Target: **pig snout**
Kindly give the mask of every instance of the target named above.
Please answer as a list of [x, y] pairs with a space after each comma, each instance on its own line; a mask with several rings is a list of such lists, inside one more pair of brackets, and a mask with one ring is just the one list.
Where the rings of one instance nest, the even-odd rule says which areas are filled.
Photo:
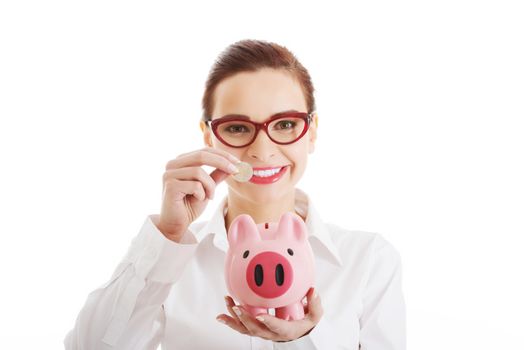
[[286, 292], [291, 286], [293, 279], [293, 270], [288, 260], [280, 254], [273, 252], [263, 252], [254, 256], [248, 265], [246, 272], [246, 279], [251, 290], [258, 295], [265, 298], [275, 298], [280, 296]]

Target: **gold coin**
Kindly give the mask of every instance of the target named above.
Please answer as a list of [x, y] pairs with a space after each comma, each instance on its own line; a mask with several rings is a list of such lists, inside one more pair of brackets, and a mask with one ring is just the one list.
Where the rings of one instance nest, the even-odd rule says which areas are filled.
[[253, 175], [253, 170], [250, 164], [245, 162], [239, 162], [241, 163], [237, 163], [234, 165], [238, 168], [239, 172], [233, 174], [233, 178], [238, 181], [241, 182], [246, 182], [250, 180]]

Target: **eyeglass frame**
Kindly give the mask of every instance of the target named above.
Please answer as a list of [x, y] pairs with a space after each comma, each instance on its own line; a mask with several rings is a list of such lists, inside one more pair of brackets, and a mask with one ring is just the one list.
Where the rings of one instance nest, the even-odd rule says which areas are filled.
[[[261, 128], [266, 134], [272, 142], [281, 145], [286, 145], [294, 143], [301, 139], [308, 131], [315, 111], [311, 112], [286, 112], [278, 113], [272, 116], [265, 121], [260, 123], [250, 120], [248, 116], [237, 114], [228, 115], [212, 120], [205, 120], [205, 123], [208, 127], [211, 123], [211, 128], [215, 136], [224, 144], [230, 147], [237, 148], [242, 148], [251, 145], [256, 139]], [[229, 122], [232, 121], [241, 121], [251, 123], [255, 128], [255, 134], [250, 142], [241, 146], [235, 146], [230, 144], [223, 139], [218, 132], [217, 129], [219, 125], [225, 122]], [[279, 142], [275, 140], [269, 135], [268, 128], [269, 124], [275, 120], [289, 118], [289, 115], [302, 119], [305, 121], [305, 125], [304, 129], [301, 133], [295, 140], [288, 142]]]

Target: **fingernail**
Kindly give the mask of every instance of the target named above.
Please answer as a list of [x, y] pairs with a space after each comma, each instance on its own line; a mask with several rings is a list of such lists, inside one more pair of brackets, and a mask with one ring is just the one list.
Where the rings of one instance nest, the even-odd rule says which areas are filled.
[[224, 324], [227, 323], [222, 319], [217, 317], [216, 320]]
[[232, 164], [229, 164], [228, 166], [228, 170], [229, 170], [234, 173], [238, 173], [239, 171], [237, 167]]
[[261, 322], [264, 322], [264, 318], [261, 316], [256, 316], [255, 318]]
[[224, 299], [227, 305], [229, 305], [229, 300], [227, 296], [224, 296]]
[[241, 310], [236, 306], [232, 307], [233, 310], [237, 316], [240, 316], [241, 314]]

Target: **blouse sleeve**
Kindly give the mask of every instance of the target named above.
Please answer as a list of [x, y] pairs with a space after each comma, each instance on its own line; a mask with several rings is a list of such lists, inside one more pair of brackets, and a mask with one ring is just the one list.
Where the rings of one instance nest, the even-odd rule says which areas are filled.
[[370, 257], [369, 271], [364, 291], [362, 313], [360, 317], [360, 350], [404, 350], [406, 346], [406, 325], [405, 302], [402, 290], [402, 266], [400, 253], [378, 233], [373, 244], [372, 253]]
[[172, 286], [180, 277], [184, 268], [194, 254], [197, 244], [193, 233], [188, 229], [179, 243], [167, 239], [158, 229], [155, 223], [159, 215], [148, 215], [139, 233], [133, 240], [126, 255], [116, 268], [111, 278], [104, 284], [91, 292], [77, 317], [74, 328], [68, 332], [64, 340], [65, 350], [80, 349], [156, 349], [162, 337], [165, 322], [163, 304]]

